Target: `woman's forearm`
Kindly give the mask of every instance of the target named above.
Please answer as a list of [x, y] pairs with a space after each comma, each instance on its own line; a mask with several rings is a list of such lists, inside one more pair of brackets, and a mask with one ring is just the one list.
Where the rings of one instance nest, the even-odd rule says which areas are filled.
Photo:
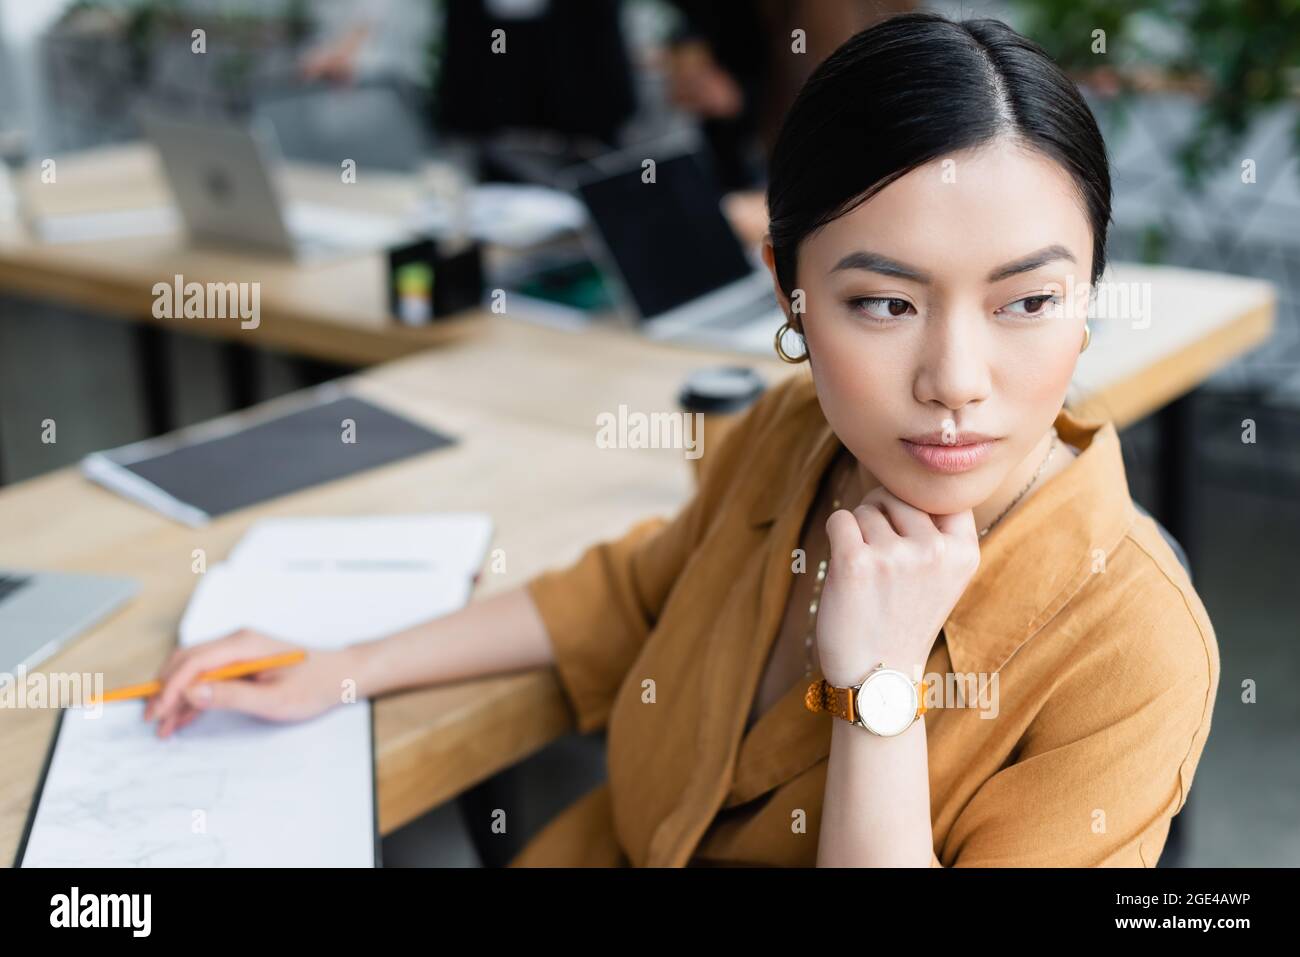
[[932, 867], [933, 851], [926, 730], [923, 717], [898, 736], [880, 737], [840, 719], [834, 719], [816, 865], [836, 867]]
[[379, 640], [351, 646], [346, 653], [354, 659], [358, 694], [367, 698], [400, 689], [472, 678], [495, 673], [541, 667], [554, 661], [549, 634], [525, 586], [519, 587], [470, 604], [452, 614], [423, 623]]

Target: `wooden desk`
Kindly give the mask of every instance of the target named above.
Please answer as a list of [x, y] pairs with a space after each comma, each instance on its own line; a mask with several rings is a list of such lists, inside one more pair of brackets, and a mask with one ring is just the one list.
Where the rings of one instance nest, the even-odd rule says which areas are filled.
[[[490, 350], [442, 349], [347, 379], [357, 393], [459, 437], [460, 444], [220, 518], [201, 530], [183, 527], [106, 491], [68, 468], [0, 491], [0, 564], [122, 574], [140, 581], [140, 597], [43, 665], [47, 671], [104, 672], [106, 686], [150, 679], [174, 645], [177, 625], [194, 584], [191, 551], [204, 548], [209, 562], [221, 561], [252, 522], [263, 516], [459, 510], [488, 510], [497, 525], [492, 547], [505, 549], [506, 573], [483, 572], [479, 596], [514, 586], [547, 567], [571, 560], [589, 543], [612, 536], [647, 515], [672, 512], [691, 493], [691, 464], [680, 451], [600, 449], [595, 445], [595, 412], [626, 405], [645, 411], [674, 409], [676, 389], [689, 370], [733, 358], [652, 345], [611, 333], [572, 336], [498, 319], [497, 337], [509, 359], [499, 364]], [[550, 670], [387, 696], [376, 703], [380, 827], [389, 832], [571, 730], [570, 719]], [[0, 712], [0, 862], [12, 861], [53, 724], [53, 711]], [[586, 391], [578, 393], [572, 367], [582, 355], [590, 366]], [[454, 381], [472, 365], [475, 391], [456, 397]], [[773, 359], [762, 369], [773, 379], [790, 371]]]
[[1105, 279], [1134, 288], [1151, 288], [1151, 315], [1145, 319], [1105, 318], [1095, 321], [1093, 341], [1078, 363], [1072, 387], [1071, 406], [1086, 414], [1113, 420], [1121, 429], [1153, 413], [1193, 389], [1232, 360], [1253, 350], [1273, 333], [1276, 311], [1276, 290], [1268, 281], [1172, 267], [1117, 263], [1109, 267]]
[[[308, 265], [273, 256], [191, 245], [184, 233], [77, 243], [42, 243], [13, 224], [0, 227], [0, 289], [88, 310], [95, 314], [355, 366], [364, 366], [411, 354], [455, 338], [473, 334], [477, 324], [469, 317], [422, 327], [403, 326], [389, 318], [387, 308], [387, 264], [381, 253], [367, 253]], [[42, 183], [36, 170], [26, 171], [21, 179], [24, 199], [35, 216], [164, 206], [171, 202], [152, 148], [135, 143], [56, 157], [56, 182]], [[336, 206], [397, 215], [417, 200], [412, 178], [361, 169], [356, 184], [344, 184], [333, 169], [293, 164], [283, 179], [288, 196]], [[256, 329], [242, 329], [238, 321], [210, 319], [153, 319], [153, 285], [179, 274], [193, 282], [260, 282], [261, 321]]]

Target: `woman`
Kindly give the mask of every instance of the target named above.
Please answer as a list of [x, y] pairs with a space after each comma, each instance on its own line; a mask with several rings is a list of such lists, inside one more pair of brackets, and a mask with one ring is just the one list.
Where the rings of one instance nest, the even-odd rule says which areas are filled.
[[234, 708], [277, 719], [304, 719], [338, 702], [340, 682], [352, 677], [363, 695], [553, 662], [582, 732], [608, 725], [608, 781], [556, 817], [515, 859], [514, 864], [758, 864], [906, 866], [1156, 865], [1172, 818], [1182, 807], [1208, 733], [1220, 665], [1212, 626], [1186, 575], [1151, 520], [1134, 512], [1113, 423], [1080, 420], [1062, 407], [1078, 354], [1088, 345], [1086, 284], [1102, 275], [1111, 193], [1104, 142], [1078, 91], [1040, 49], [998, 22], [909, 13], [859, 32], [816, 69], [791, 109], [771, 159], [766, 262], [790, 320], [778, 335], [778, 353], [808, 367], [765, 394], [706, 459], [698, 493], [672, 522], [653, 518], [516, 590], [373, 644], [324, 655], [261, 681], [186, 687], [200, 670], [285, 647], [251, 632], [177, 653], [164, 669], [165, 688], [147, 711], [165, 736], [207, 708]]

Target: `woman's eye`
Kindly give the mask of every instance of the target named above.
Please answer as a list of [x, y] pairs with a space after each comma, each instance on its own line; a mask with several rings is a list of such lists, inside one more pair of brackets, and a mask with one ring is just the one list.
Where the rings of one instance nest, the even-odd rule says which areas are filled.
[[[1056, 295], [1038, 295], [1024, 298], [1010, 304], [1006, 309], [1015, 315], [1031, 317], [1042, 317], [1058, 315], [1061, 304], [1061, 297]], [[1024, 306], [1023, 310], [1013, 308], [1018, 306]]]
[[850, 300], [849, 306], [873, 319], [886, 321], [906, 315], [908, 310], [912, 308], [908, 301], [900, 298], [888, 297], [864, 297]]

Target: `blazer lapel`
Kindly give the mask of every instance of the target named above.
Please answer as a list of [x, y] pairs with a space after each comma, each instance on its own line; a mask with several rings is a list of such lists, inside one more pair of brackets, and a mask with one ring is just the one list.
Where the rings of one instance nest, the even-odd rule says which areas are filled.
[[723, 806], [729, 808], [748, 802], [800, 774], [829, 755], [833, 719], [827, 714], [811, 714], [803, 703], [808, 685], [823, 678], [818, 668], [811, 678], [798, 680], [752, 727], [742, 741], [732, 785]]
[[792, 551], [800, 545], [799, 537], [824, 473], [843, 446], [820, 415], [820, 408], [813, 405], [816, 426], [809, 431], [809, 443], [795, 455], [787, 454], [791, 465], [783, 483], [775, 484], [779, 494], [760, 504], [755, 523], [771, 523], [763, 580], [759, 625], [730, 669], [731, 681], [739, 708], [725, 731], [727, 744], [736, 756], [723, 808], [743, 803], [809, 767], [829, 754], [831, 726], [827, 715], [813, 715], [806, 710], [803, 699], [809, 683], [822, 677], [818, 669], [812, 679], [796, 681], [746, 732], [745, 725], [773, 642], [779, 632], [793, 583]]
[[[649, 866], [682, 866], [731, 791], [746, 720], [760, 681], [762, 668], [778, 631], [793, 580], [791, 551], [798, 546], [800, 532], [823, 472], [841, 445], [822, 418], [810, 431], [793, 422], [768, 454], [781, 454], [784, 461], [778, 504], [765, 499], [758, 509], [775, 508], [762, 552], [762, 566], [733, 587], [751, 589], [755, 594], [744, 596], [744, 606], [736, 619], [719, 628], [703, 656], [704, 693], [712, 705], [704, 709], [697, 734], [699, 767], [677, 809], [662, 821], [652, 836], [645, 860]], [[780, 705], [802, 704], [802, 692], [792, 688]], [[769, 713], [759, 720], [771, 722], [777, 715]], [[764, 525], [751, 514], [751, 526]]]

